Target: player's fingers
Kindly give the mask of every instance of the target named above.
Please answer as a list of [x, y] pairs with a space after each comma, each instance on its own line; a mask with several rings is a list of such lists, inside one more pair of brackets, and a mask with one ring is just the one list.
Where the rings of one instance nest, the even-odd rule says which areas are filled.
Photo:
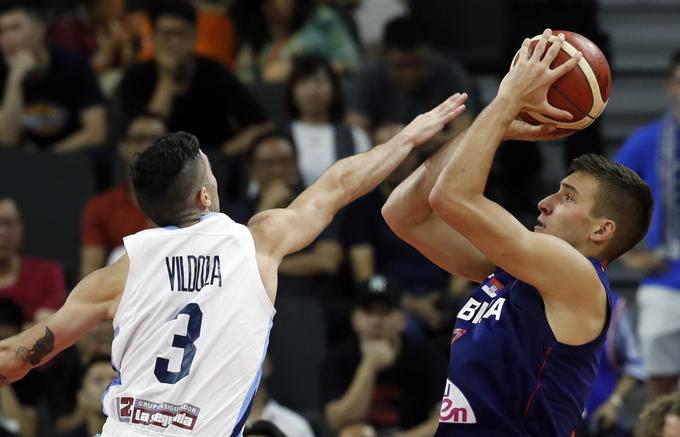
[[540, 61], [544, 53], [548, 43], [549, 38], [551, 35], [551, 29], [546, 29], [541, 36], [537, 44], [531, 57], [531, 61]]
[[554, 119], [563, 120], [569, 120], [573, 119], [573, 115], [569, 112], [555, 107], [546, 102], [546, 104], [541, 112], [541, 113]]
[[582, 58], [582, 52], [578, 52], [567, 61], [552, 70], [552, 73], [555, 78], [559, 78], [574, 68]]
[[[465, 110], [464, 106], [464, 102], [466, 101], [468, 96], [467, 93], [463, 93], [454, 95], [452, 99], [450, 99], [449, 104], [446, 108], [445, 112], [441, 113], [441, 118], [446, 122], [447, 122], [459, 115], [459, 114]], [[461, 109], [459, 108], [464, 107]]]
[[529, 53], [531, 41], [529, 38], [525, 38], [519, 51], [517, 57], [518, 55], [518, 61], [516, 65], [523, 61], [524, 60], [529, 58]]
[[548, 49], [545, 56], [542, 61], [545, 65], [550, 65], [555, 59], [559, 53], [562, 47], [565, 38], [564, 34], [560, 33], [557, 38], [553, 38], [552, 44]]
[[453, 103], [460, 95], [460, 93], [455, 93], [449, 97], [443, 102], [439, 105], [433, 109], [432, 113], [436, 115], [437, 115], [448, 112], [453, 105]]

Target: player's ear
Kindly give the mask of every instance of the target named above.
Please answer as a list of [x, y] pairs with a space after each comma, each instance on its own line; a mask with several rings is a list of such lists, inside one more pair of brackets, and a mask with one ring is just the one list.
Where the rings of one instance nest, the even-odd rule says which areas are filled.
[[614, 221], [610, 219], [602, 219], [598, 224], [597, 228], [590, 236], [591, 241], [598, 243], [602, 243], [606, 242], [612, 238], [616, 230], [616, 225]]
[[197, 194], [197, 199], [196, 199], [199, 206], [203, 209], [210, 207], [212, 203], [212, 199], [210, 198], [210, 194], [205, 186], [202, 186], [198, 193]]

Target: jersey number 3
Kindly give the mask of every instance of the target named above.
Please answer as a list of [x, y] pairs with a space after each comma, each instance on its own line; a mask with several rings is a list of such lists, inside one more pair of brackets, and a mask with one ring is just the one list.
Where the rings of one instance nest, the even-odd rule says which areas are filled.
[[173, 347], [183, 349], [183, 355], [179, 373], [168, 371], [169, 359], [157, 357], [156, 361], [154, 373], [160, 383], [175, 384], [189, 374], [190, 368], [196, 352], [196, 348], [194, 342], [199, 338], [201, 327], [203, 314], [198, 304], [194, 303], [189, 303], [177, 314], [176, 319], [180, 314], [185, 314], [189, 316], [186, 332], [186, 335], [175, 335], [172, 345]]

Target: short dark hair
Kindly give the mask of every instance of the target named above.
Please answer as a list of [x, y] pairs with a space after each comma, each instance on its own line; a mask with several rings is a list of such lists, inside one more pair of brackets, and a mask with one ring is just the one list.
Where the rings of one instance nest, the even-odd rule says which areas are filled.
[[[237, 42], [238, 48], [249, 45], [256, 54], [259, 54], [272, 37], [270, 33], [266, 18], [262, 10], [262, 6], [265, 0], [234, 0], [230, 9], [230, 15], [236, 27]], [[313, 0], [293, 0], [293, 10], [288, 33], [292, 35], [306, 24], [314, 9], [315, 5]]]
[[668, 75], [670, 78], [673, 74], [676, 67], [680, 66], [680, 49], [679, 49], [672, 55], [670, 63], [668, 69]]
[[185, 0], [154, 0], [153, 4], [150, 9], [150, 14], [153, 25], [157, 25], [157, 20], [162, 16], [170, 16], [181, 19], [188, 22], [194, 27], [196, 24], [197, 15], [196, 10], [192, 4]]
[[659, 398], [645, 408], [641, 413], [635, 435], [637, 437], [653, 437], [660, 436], [665, 424], [665, 418], [669, 415], [680, 416], [680, 392], [675, 392]]
[[187, 201], [206, 180], [207, 171], [200, 155], [200, 146], [198, 140], [195, 136], [185, 132], [175, 132], [162, 137], [154, 141], [153, 145], [140, 153], [131, 171], [132, 181], [138, 203], [147, 216], [159, 226], [177, 225], [187, 206]]
[[331, 83], [332, 89], [332, 95], [330, 104], [328, 109], [330, 121], [335, 123], [343, 121], [345, 109], [342, 84], [330, 64], [324, 57], [313, 54], [309, 54], [295, 57], [293, 63], [293, 69], [287, 81], [285, 95], [286, 108], [291, 118], [296, 119], [301, 115], [297, 106], [294, 95], [294, 89], [297, 83], [322, 70], [328, 77]]
[[427, 45], [427, 39], [421, 27], [415, 19], [409, 15], [404, 15], [395, 18], [388, 22], [385, 28], [383, 36], [383, 49], [413, 50], [419, 47]]
[[596, 217], [605, 217], [614, 221], [616, 225], [616, 230], [603, 255], [603, 261], [610, 262], [626, 252], [644, 238], [650, 225], [653, 205], [653, 200], [649, 186], [633, 171], [600, 155], [592, 154], [586, 154], [575, 159], [571, 165], [569, 173], [578, 171], [586, 173], [596, 178], [599, 184], [595, 197], [595, 203], [590, 213]]
[[43, 4], [37, 0], [0, 0], [0, 14], [4, 14], [16, 10], [20, 10], [33, 17], [43, 22], [45, 21]]
[[23, 324], [23, 313], [21, 307], [17, 303], [10, 299], [2, 298], [0, 301], [0, 320], [3, 325], [9, 325], [15, 328], [17, 332], [20, 332]]

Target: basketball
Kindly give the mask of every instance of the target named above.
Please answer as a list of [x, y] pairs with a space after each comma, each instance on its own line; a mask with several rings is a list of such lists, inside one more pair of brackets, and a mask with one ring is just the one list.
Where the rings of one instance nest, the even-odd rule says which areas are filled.
[[[550, 104], [560, 109], [568, 111], [572, 114], [573, 119], [568, 121], [555, 120], [541, 114], [533, 112], [525, 112], [519, 113], [522, 119], [532, 124], [548, 123], [556, 125], [560, 132], [570, 134], [585, 128], [601, 115], [607, 104], [611, 89], [611, 72], [608, 62], [601, 50], [591, 41], [582, 35], [567, 31], [557, 30], [552, 32], [548, 44], [548, 49], [562, 32], [566, 37], [560, 52], [552, 63], [550, 68], [554, 68], [565, 62], [579, 51], [583, 54], [577, 66], [555, 81], [549, 89], [547, 97]], [[531, 38], [530, 49], [532, 52], [542, 35]], [[512, 65], [516, 63], [518, 54], [513, 58]]]

